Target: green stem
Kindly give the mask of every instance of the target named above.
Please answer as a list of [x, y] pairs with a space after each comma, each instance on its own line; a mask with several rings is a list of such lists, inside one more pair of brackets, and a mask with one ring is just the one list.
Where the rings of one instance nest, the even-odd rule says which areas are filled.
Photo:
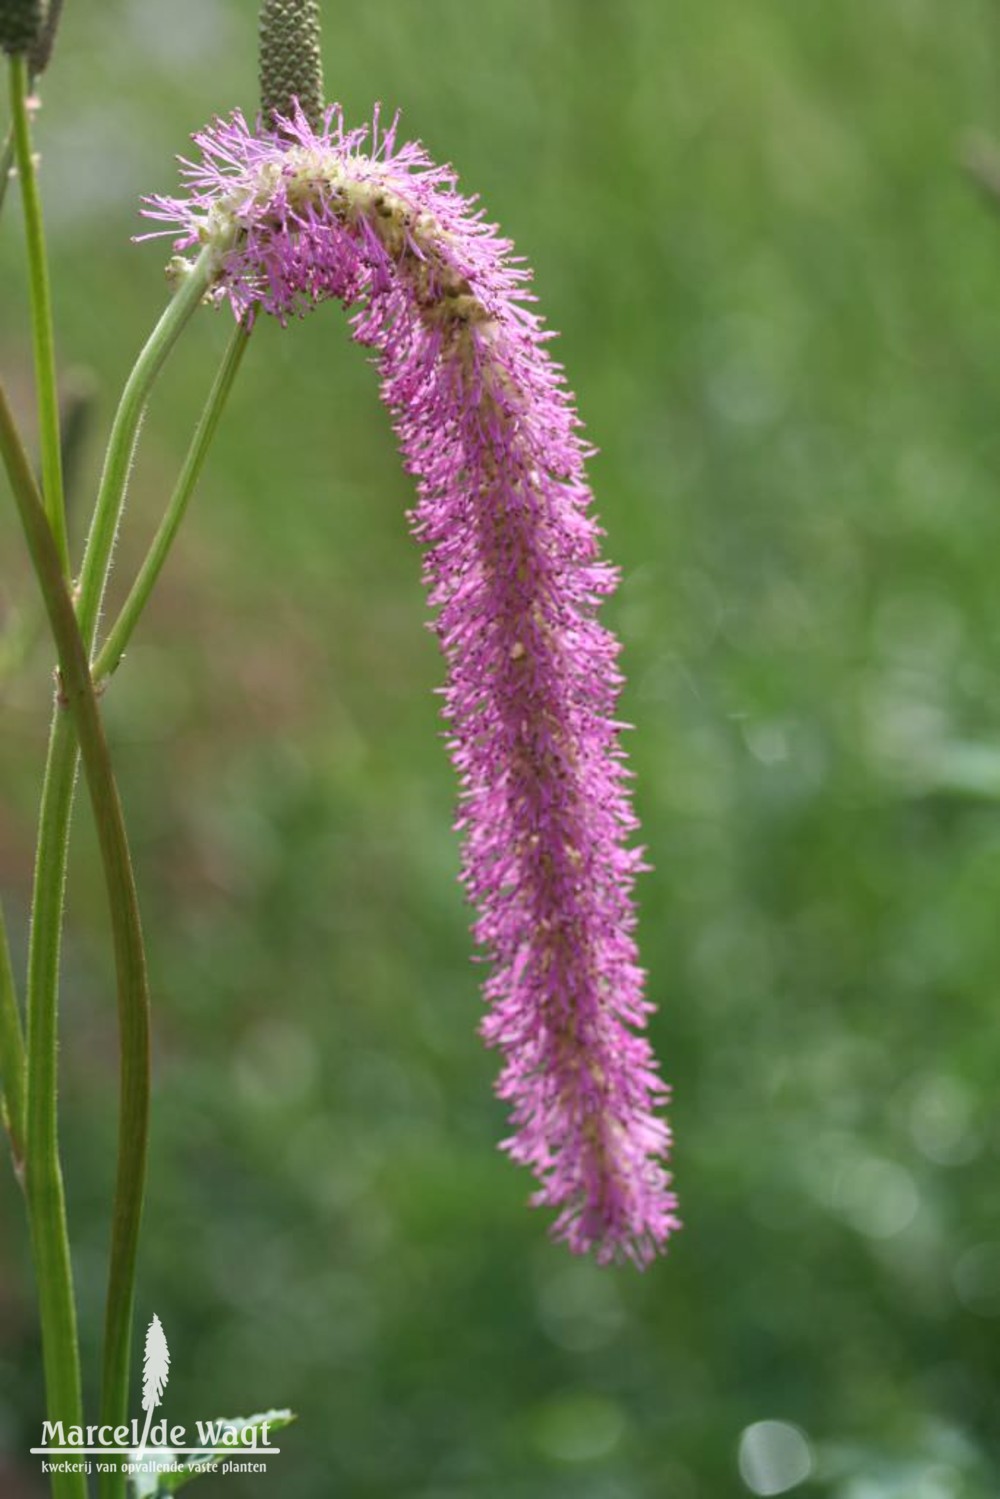
[[[112, 1243], [105, 1316], [105, 1337], [100, 1415], [102, 1423], [114, 1426], [127, 1421], [131, 1336], [135, 1289], [135, 1268], [148, 1147], [149, 1064], [147, 1035], [140, 1055], [134, 1019], [120, 1011], [121, 1061], [119, 1132], [119, 1162], [113, 1214]], [[92, 651], [115, 540], [141, 422], [150, 391], [168, 355], [214, 279], [225, 246], [207, 245], [148, 339], [126, 383], [112, 427], [95, 510], [78, 584], [76, 616], [86, 649]], [[100, 1499], [124, 1499], [125, 1476], [119, 1472], [99, 1476]], [[143, 1127], [141, 1137], [133, 1121], [141, 1103]], [[144, 1011], [142, 1024], [148, 1024], [148, 1011]]]
[[14, 161], [14, 137], [13, 128], [10, 127], [0, 148], [0, 212], [2, 209], [10, 179]]
[[[60, 931], [76, 764], [76, 742], [68, 716], [57, 707], [54, 717], [40, 823], [29, 967], [29, 1151], [33, 1148], [32, 1119], [38, 1159], [34, 1196], [28, 1199], [39, 1275], [50, 1412], [64, 1413], [68, 1424], [82, 1421], [74, 1302], [56, 1128], [56, 1028]], [[147, 1159], [149, 1079], [148, 1004], [143, 976], [141, 995], [119, 984], [120, 1052], [119, 1144], [106, 1309], [101, 1406], [101, 1422], [117, 1426], [127, 1419], [130, 1350], [136, 1259]], [[205, 251], [181, 290], [166, 308], [129, 377], [112, 427], [98, 499], [81, 575], [78, 626], [86, 656], [91, 650], [141, 418], [151, 387], [176, 339], [210, 283], [219, 251]], [[56, 1499], [84, 1499], [85, 1483], [75, 1475], [59, 1475]], [[124, 1496], [124, 1474], [101, 1474], [100, 1490], [105, 1499]], [[127, 858], [115, 873], [132, 887]]]
[[116, 671], [140, 615], [155, 585], [188, 506], [249, 340], [250, 326], [240, 322], [235, 329], [210, 391], [206, 405], [199, 420], [174, 491], [138, 576], [94, 663], [93, 676], [97, 684]]
[[[102, 1423], [116, 1426], [127, 1420], [131, 1330], [135, 1291], [135, 1270], [148, 1144], [148, 1038], [142, 1041], [139, 1031], [149, 1023], [145, 1008], [140, 1017], [120, 1009], [120, 1046], [119, 1159], [112, 1224], [112, 1240], [105, 1315], [105, 1333], [100, 1414]], [[87, 653], [92, 650], [141, 421], [152, 386], [174, 344], [214, 279], [222, 246], [206, 246], [177, 293], [165, 309], [128, 378], [112, 426], [95, 509], [78, 584], [76, 617]], [[103, 1499], [122, 1499], [126, 1485], [123, 1473], [100, 1474], [99, 1491]]]
[[[76, 774], [75, 736], [69, 715], [57, 708], [52, 724], [43, 790], [35, 868], [27, 982], [27, 1083], [24, 1186], [37, 1281], [49, 1419], [76, 1426], [84, 1421], [75, 1304], [63, 1182], [58, 1147], [57, 1080], [57, 1009], [61, 924], [68, 849], [68, 836]], [[53, 1474], [54, 1499], [86, 1499], [86, 1485], [83, 1475]]]
[[25, 1118], [25, 1076], [26, 1062], [23, 1033], [3, 910], [0, 906], [0, 1077], [3, 1087], [0, 1103], [11, 1146], [16, 1175], [23, 1180]]
[[[23, 1179], [37, 1283], [46, 1389], [48, 1419], [78, 1426], [84, 1419], [72, 1271], [58, 1140], [57, 1071], [57, 1004], [61, 921], [69, 829], [76, 769], [75, 740], [68, 714], [57, 710], [53, 722], [43, 790], [35, 869], [27, 983], [27, 1061]], [[86, 1499], [87, 1487], [83, 1474], [53, 1474], [54, 1499]]]
[[69, 559], [62, 477], [59, 415], [51, 302], [41, 205], [31, 144], [27, 100], [29, 84], [27, 60], [21, 54], [10, 58], [10, 88], [15, 155], [20, 185], [28, 258], [32, 334], [37, 394], [42, 475], [45, 510], [55, 541], [63, 574], [69, 576]]
[[[50, 1417], [78, 1425], [83, 1420], [72, 1278], [57, 1137], [57, 1045], [58, 973], [63, 899], [76, 767], [76, 739], [69, 716], [56, 706], [41, 806], [29, 951], [27, 1148], [34, 1156], [28, 1205], [37, 1271]], [[117, 1425], [126, 1418], [136, 1250], [146, 1162], [146, 1128], [141, 1119], [148, 1104], [148, 1044], [135, 1044], [148, 1020], [144, 1011], [122, 1018], [118, 1164], [107, 1297], [101, 1421]], [[226, 245], [207, 247], [155, 328], [128, 380], [112, 428], [81, 580], [78, 626], [86, 653], [92, 648], [115, 537], [144, 406], [155, 379], [175, 341], [210, 284]], [[86, 1486], [82, 1475], [53, 1475], [56, 1499], [85, 1499]], [[124, 1494], [123, 1475], [101, 1477], [101, 1495], [114, 1499]]]
[[[117, 979], [121, 1051], [121, 1124], [107, 1312], [102, 1423], [117, 1425], [126, 1420], [129, 1356], [137, 1247], [146, 1169], [149, 1109], [149, 996], [139, 910], [124, 821], [84, 641], [62, 571], [61, 562], [29, 464], [0, 389], [0, 445], [59, 655], [62, 701], [69, 709], [75, 726], [94, 816], [109, 902]], [[26, 1170], [31, 1204], [37, 1138], [32, 1125], [44, 1115], [43, 1131], [48, 1134], [55, 1096], [54, 1047], [43, 1060], [40, 1098], [33, 1070], [29, 1070], [28, 1144]], [[123, 1474], [107, 1484], [106, 1492], [124, 1493]], [[59, 755], [60, 762], [72, 763], [72, 753]], [[29, 1054], [30, 1068], [37, 1058]]]
[[[81, 483], [82, 463], [95, 401], [93, 388], [86, 372], [77, 371], [64, 380], [61, 404], [62, 461], [67, 522], [72, 536], [74, 512]], [[20, 613], [13, 611], [6, 629], [0, 632], [0, 690], [21, 671], [46, 627], [43, 607], [40, 599], [32, 598]]]
[[152, 385], [183, 328], [199, 304], [217, 272], [220, 248], [211, 244], [205, 247], [181, 286], [164, 311], [131, 372], [122, 395], [110, 435], [100, 486], [77, 589], [77, 614], [83, 639], [92, 648], [140, 425]]

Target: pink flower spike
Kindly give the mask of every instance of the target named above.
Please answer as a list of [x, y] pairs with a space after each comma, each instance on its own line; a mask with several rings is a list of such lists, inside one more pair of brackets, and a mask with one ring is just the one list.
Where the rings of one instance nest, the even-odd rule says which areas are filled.
[[183, 165], [187, 197], [147, 199], [146, 213], [179, 231], [178, 250], [216, 243], [221, 247], [217, 291], [239, 316], [265, 311], [285, 321], [332, 297], [351, 309], [353, 337], [376, 352], [382, 394], [420, 498], [409, 519], [425, 550], [424, 573], [449, 676], [444, 710], [461, 787], [458, 826], [464, 836], [463, 882], [478, 912], [474, 935], [492, 962], [482, 1034], [503, 1055], [497, 1093], [509, 1104], [513, 1132], [503, 1145], [540, 1183], [532, 1201], [557, 1210], [552, 1232], [575, 1252], [594, 1251], [600, 1263], [629, 1258], [644, 1267], [680, 1225], [666, 1168], [671, 1135], [659, 1112], [668, 1096], [644, 1031], [649, 1013], [635, 942], [634, 878], [642, 865], [614, 708], [619, 690], [618, 643], [597, 620], [599, 605], [616, 585], [616, 574], [600, 557], [578, 418], [528, 289], [529, 273], [478, 208], [457, 192], [453, 171], [435, 165], [418, 144], [397, 144], [396, 127], [347, 130], [336, 107], [317, 134], [299, 113], [276, 133], [253, 133], [239, 113], [196, 136], [201, 159]]

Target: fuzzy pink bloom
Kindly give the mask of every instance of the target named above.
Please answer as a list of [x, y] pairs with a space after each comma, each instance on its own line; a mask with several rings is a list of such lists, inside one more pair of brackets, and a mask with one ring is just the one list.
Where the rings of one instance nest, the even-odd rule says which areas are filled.
[[150, 199], [147, 213], [181, 230], [177, 249], [219, 245], [217, 289], [239, 316], [263, 310], [284, 320], [331, 296], [351, 308], [353, 337], [376, 351], [383, 397], [420, 496], [411, 523], [422, 544], [435, 627], [450, 669], [445, 708], [462, 789], [458, 825], [465, 835], [463, 880], [479, 914], [473, 931], [493, 962], [482, 1034], [504, 1057], [497, 1091], [510, 1105], [514, 1132], [504, 1145], [541, 1183], [532, 1201], [557, 1209], [554, 1235], [603, 1262], [628, 1256], [643, 1266], [679, 1225], [665, 1167], [670, 1132], [657, 1110], [668, 1096], [643, 1030], [649, 1012], [634, 940], [633, 882], [641, 865], [614, 709], [620, 682], [617, 641], [596, 621], [599, 603], [615, 587], [616, 573], [600, 559], [578, 419], [526, 287], [529, 274], [497, 231], [416, 144], [396, 145], [395, 128], [345, 131], [339, 111], [331, 110], [319, 135], [299, 115], [277, 134], [254, 134], [239, 114], [196, 137], [202, 160], [184, 165], [188, 197]]

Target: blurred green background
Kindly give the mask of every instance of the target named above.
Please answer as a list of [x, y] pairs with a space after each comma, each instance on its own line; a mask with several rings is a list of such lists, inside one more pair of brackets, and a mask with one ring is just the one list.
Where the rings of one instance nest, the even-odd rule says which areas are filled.
[[[598, 1270], [546, 1242], [544, 1217], [524, 1208], [530, 1181], [494, 1149], [506, 1125], [476, 1033], [479, 1007], [451, 825], [454, 791], [433, 690], [443, 679], [403, 514], [411, 499], [367, 365], [333, 306], [289, 330], [260, 326], [169, 571], [105, 704], [134, 841], [156, 1001], [154, 1141], [136, 1317], [161, 1316], [174, 1359], [163, 1411], [176, 1422], [288, 1404], [301, 1413], [267, 1479], [204, 1479], [201, 1493], [408, 1499], [706, 1499], [784, 1491], [842, 1499], [985, 1499], [1000, 1492], [1000, 1234], [997, 995], [1000, 978], [1000, 214], [958, 166], [968, 129], [1000, 130], [1000, 10], [992, 0], [510, 0], [480, 9], [449, 0], [324, 5], [327, 88], [357, 123], [378, 97], [476, 192], [536, 267], [537, 288], [599, 455], [591, 470], [622, 588], [605, 616], [622, 636], [637, 799], [655, 871], [642, 880], [642, 939], [672, 1109], [685, 1231], [650, 1272]], [[83, 479], [91, 489], [117, 391], [164, 298], [165, 243], [131, 245], [140, 193], [172, 190], [189, 133], [218, 111], [255, 107], [255, 5], [237, 0], [70, 0], [38, 127], [63, 368], [89, 371], [100, 397]], [[94, 1410], [114, 1141], [115, 1035], [104, 899], [83, 804], [68, 895], [61, 1112], [89, 1403]], [[39, 1495], [40, 1359], [22, 1212], [9, 1169], [0, 1178], [0, 1484], [12, 1499]], [[0, 883], [22, 955], [52, 655], [42, 640], [0, 687]], [[181, 345], [152, 403], [119, 556], [122, 585], [157, 520], [229, 325], [206, 311]], [[30, 421], [30, 364], [18, 219], [9, 205], [0, 240], [0, 371]], [[4, 621], [30, 631], [33, 591], [8, 506], [0, 507]]]

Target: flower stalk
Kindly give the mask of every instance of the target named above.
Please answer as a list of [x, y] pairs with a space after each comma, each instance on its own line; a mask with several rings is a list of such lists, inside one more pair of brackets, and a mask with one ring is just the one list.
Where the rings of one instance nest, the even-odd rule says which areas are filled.
[[[149, 1100], [149, 1024], [144, 959], [140, 968], [134, 946], [142, 934], [134, 930], [131, 947], [120, 939], [119, 1002], [120, 1045], [119, 1140], [106, 1310], [101, 1406], [101, 1421], [118, 1425], [127, 1415], [131, 1331], [135, 1289], [135, 1267], [147, 1163]], [[142, 416], [153, 385], [176, 341], [202, 299], [224, 247], [208, 246], [165, 310], [131, 371], [113, 422], [92, 523], [77, 590], [76, 620], [86, 653], [92, 649]], [[37, 1049], [45, 1058], [44, 1085], [50, 1089], [52, 1104], [43, 1124], [46, 1147], [58, 1161], [55, 1140], [55, 1064], [59, 937], [76, 767], [77, 744], [67, 715], [56, 706], [50, 743], [48, 767], [42, 798], [31, 947], [29, 951], [29, 1067], [33, 1043], [32, 1014]], [[117, 1499], [124, 1494], [124, 1474], [101, 1474], [99, 1488], [104, 1499]], [[115, 877], [125, 881], [125, 870], [116, 866]]]
[[[26, 1187], [36, 1260], [49, 1384], [49, 1410], [74, 1425], [82, 1419], [74, 1301], [57, 1134], [57, 1025], [60, 931], [77, 758], [74, 722], [58, 702], [54, 714], [41, 807], [28, 973], [28, 1075]], [[116, 1425], [127, 1416], [129, 1356], [137, 1249], [148, 1149], [149, 1073], [148, 997], [134, 889], [116, 797], [106, 787], [98, 819], [108, 879], [116, 884], [112, 904], [119, 977], [120, 1057], [119, 1142], [107, 1300], [101, 1419]], [[74, 623], [86, 654], [92, 647], [142, 414], [154, 381], [210, 281], [219, 247], [209, 248], [165, 310], [130, 375], [113, 424], [79, 586]], [[24, 495], [30, 470], [6, 410], [3, 447]], [[124, 1493], [124, 1475], [101, 1475], [101, 1493], [113, 1499]], [[60, 1499], [79, 1499], [80, 1490], [73, 1475], [60, 1475]], [[47, 610], [55, 596], [50, 576], [44, 581]]]
[[[75, 728], [93, 810], [109, 902], [117, 979], [122, 1064], [119, 1163], [113, 1224], [110, 1282], [115, 1294], [109, 1295], [102, 1421], [115, 1425], [125, 1421], [135, 1261], [144, 1185], [148, 1135], [149, 1073], [149, 997], [140, 917], [123, 816], [84, 643], [44, 509], [26, 455], [17, 438], [5, 396], [0, 391], [0, 446], [59, 657], [58, 712], [68, 711]], [[47, 1056], [40, 1081], [29, 1069], [29, 1109], [27, 1177], [31, 1199], [38, 1141], [35, 1125], [45, 1111], [44, 1132], [49, 1135], [48, 1110], [55, 1096], [55, 1078], [49, 1076]]]
[[58, 395], [48, 267], [41, 204], [31, 143], [28, 107], [29, 65], [24, 55], [18, 54], [10, 58], [10, 90], [14, 151], [20, 185], [28, 258], [32, 334], [38, 406], [39, 438], [45, 511], [52, 531], [64, 576], [69, 576], [69, 558], [63, 486]]
[[248, 343], [251, 328], [248, 322], [239, 322], [235, 328], [196, 428], [175, 487], [160, 524], [134, 583], [94, 662], [93, 675], [97, 686], [116, 671], [140, 616], [154, 588], [187, 509]]
[[142, 418], [151, 389], [171, 350], [216, 277], [219, 260], [228, 247], [229, 239], [224, 236], [204, 246], [161, 316], [130, 373], [113, 421], [92, 522], [77, 586], [77, 612], [82, 637], [90, 650], [93, 646]]
[[[62, 917], [69, 834], [76, 773], [76, 741], [70, 716], [57, 707], [53, 715], [42, 793], [34, 876], [27, 975], [26, 1106], [24, 1186], [38, 1290], [49, 1419], [80, 1425], [83, 1414], [75, 1303], [63, 1181], [58, 1144], [58, 988]], [[56, 1499], [75, 1499], [86, 1494], [85, 1479], [72, 1473], [55, 1475], [53, 1488]]]
[[[23, 1180], [38, 1292], [49, 1419], [79, 1425], [83, 1414], [75, 1303], [62, 1174], [58, 1148], [57, 1012], [58, 972], [66, 844], [75, 775], [74, 736], [67, 713], [56, 710], [44, 782], [35, 872], [28, 968]], [[61, 564], [43, 509], [41, 527], [37, 526], [37, 494], [31, 469], [17, 435], [4, 394], [0, 388], [0, 450], [18, 506], [48, 541], [41, 543], [47, 568], [64, 588]], [[86, 1499], [86, 1482], [82, 1474], [54, 1474], [53, 1489], [56, 1499]]]

